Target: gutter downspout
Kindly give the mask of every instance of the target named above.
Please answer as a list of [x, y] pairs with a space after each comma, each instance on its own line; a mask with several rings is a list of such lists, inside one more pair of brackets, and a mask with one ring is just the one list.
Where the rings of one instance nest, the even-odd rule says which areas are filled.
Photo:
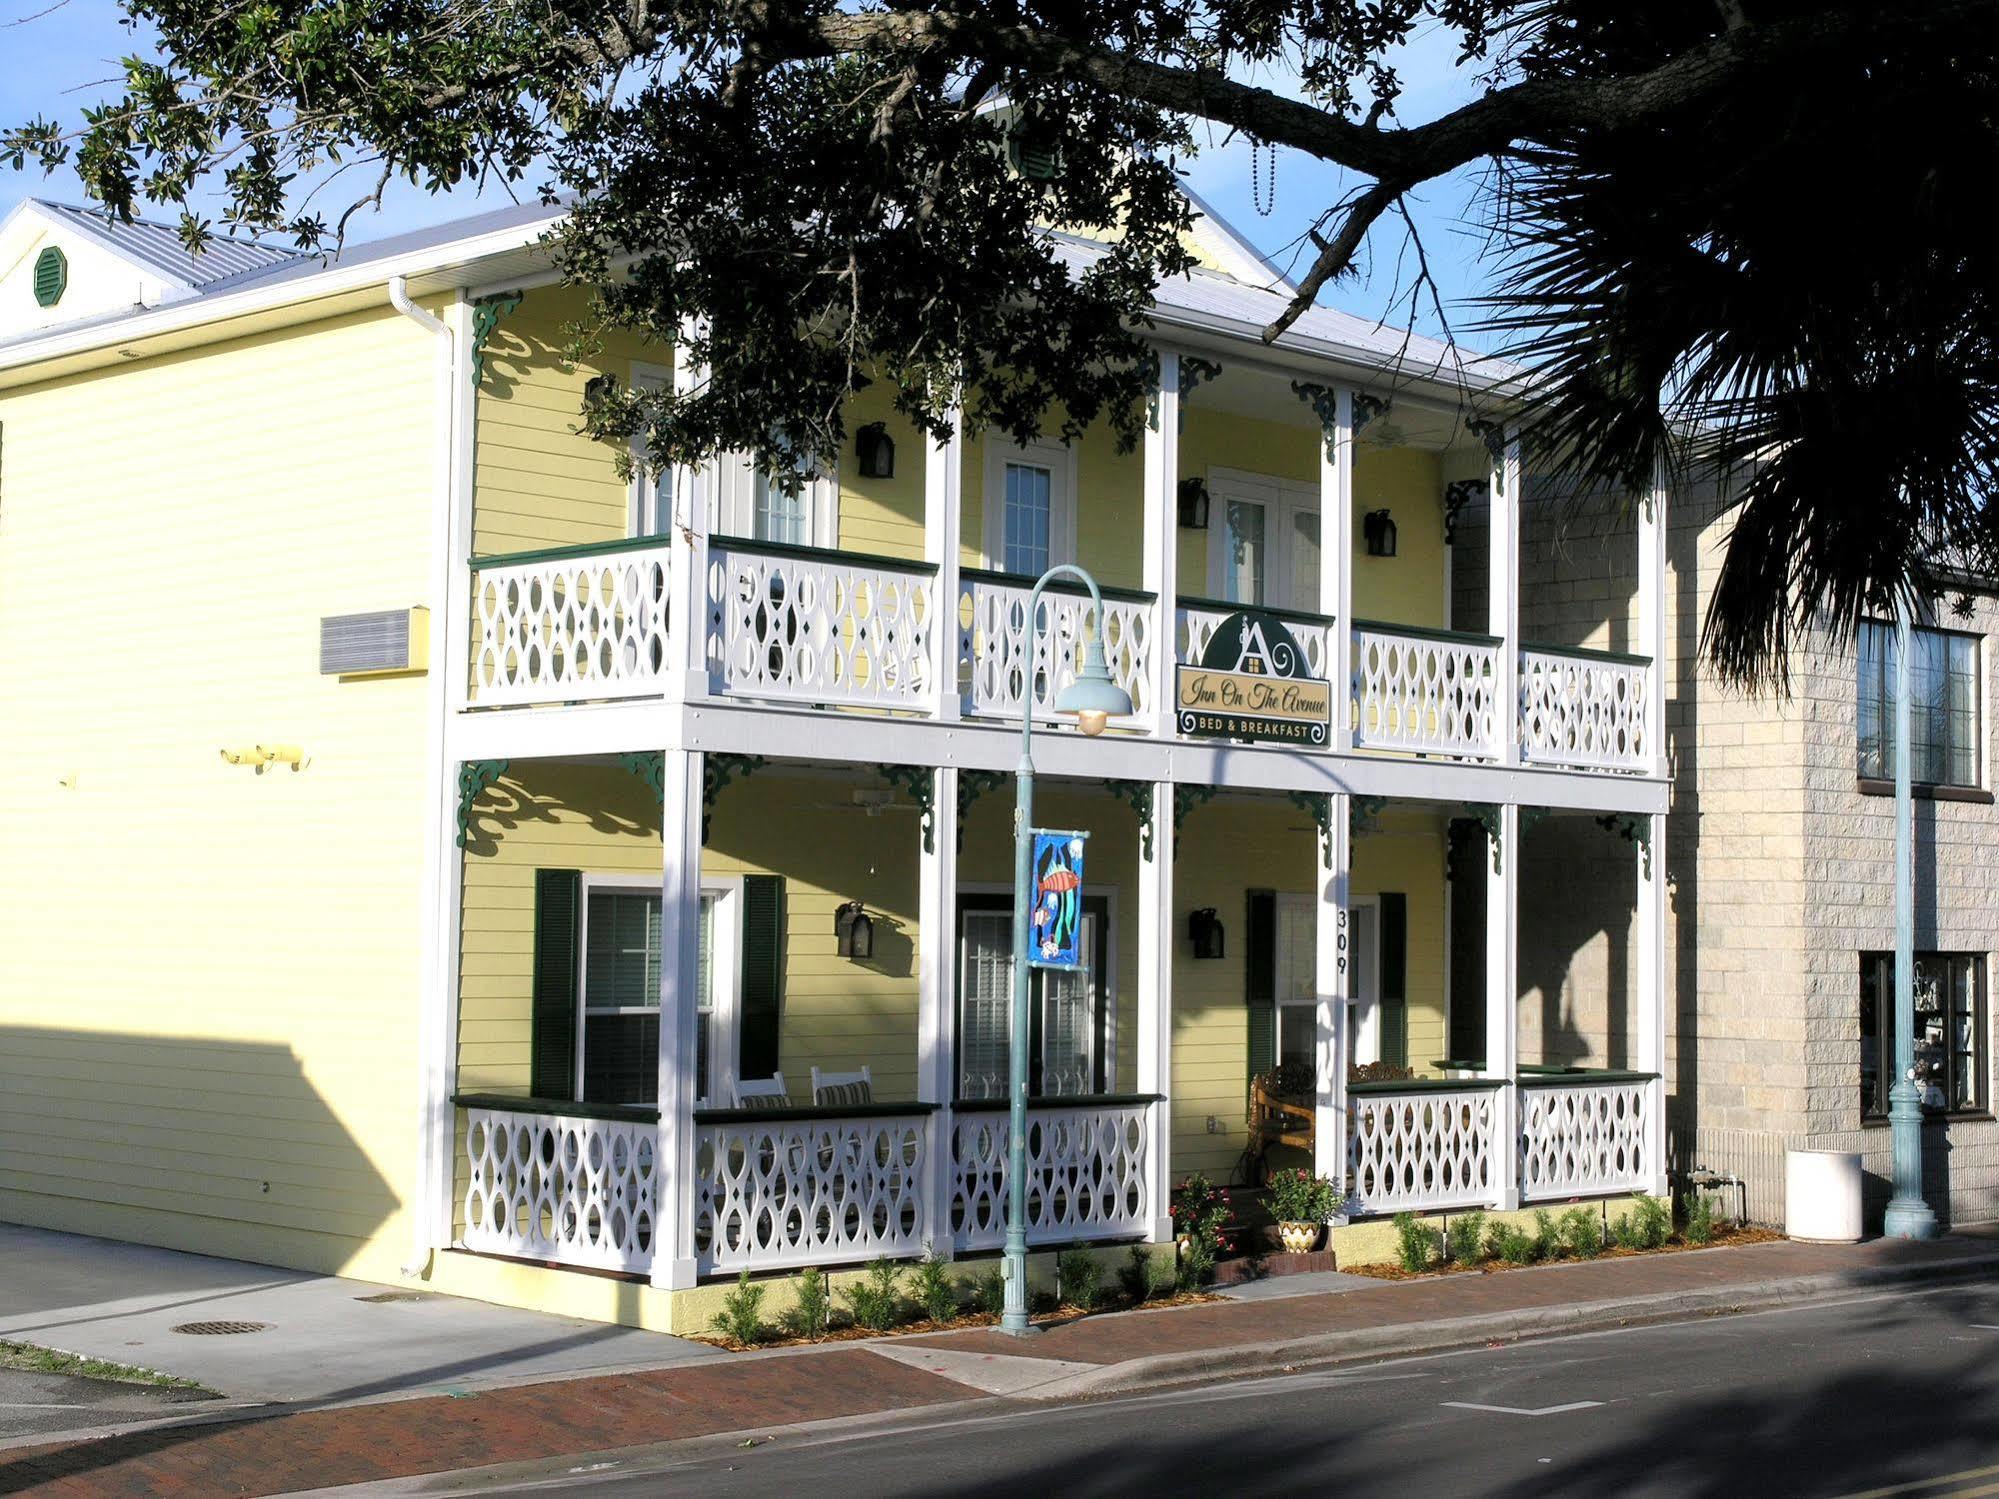
[[[451, 970], [443, 950], [443, 912], [447, 857], [440, 818], [434, 811], [427, 819], [423, 843], [420, 951], [418, 1145], [415, 1199], [410, 1206], [410, 1249], [399, 1273], [406, 1279], [426, 1276], [436, 1246], [433, 1221], [443, 1184], [437, 1116], [446, 1075], [446, 980]], [[447, 707], [443, 653], [449, 640], [450, 576], [455, 514], [457, 407], [453, 397], [458, 351], [451, 326], [411, 300], [405, 276], [394, 275], [387, 280], [387, 298], [394, 310], [437, 338], [436, 398], [439, 404], [433, 481], [436, 493], [429, 589], [438, 626], [431, 629], [430, 692], [425, 729], [425, 774], [434, 799], [443, 797]]]

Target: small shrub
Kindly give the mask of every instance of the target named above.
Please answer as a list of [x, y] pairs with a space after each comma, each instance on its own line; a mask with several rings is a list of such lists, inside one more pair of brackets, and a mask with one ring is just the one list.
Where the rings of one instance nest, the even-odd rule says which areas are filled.
[[1442, 1236], [1437, 1230], [1418, 1220], [1410, 1212], [1396, 1214], [1394, 1225], [1397, 1236], [1397, 1257], [1401, 1268], [1410, 1273], [1418, 1273], [1427, 1269], [1442, 1247]]
[[1590, 1259], [1599, 1255], [1605, 1245], [1600, 1211], [1586, 1206], [1578, 1206], [1564, 1213], [1560, 1221], [1560, 1238], [1564, 1250], [1578, 1259]]
[[1328, 1177], [1316, 1176], [1302, 1168], [1277, 1171], [1269, 1181], [1267, 1204], [1277, 1222], [1325, 1223], [1331, 1218], [1340, 1201], [1338, 1190]]
[[1532, 1264], [1537, 1257], [1537, 1246], [1535, 1238], [1513, 1224], [1499, 1223], [1491, 1229], [1486, 1246], [1488, 1254], [1511, 1265]]
[[1056, 1261], [1058, 1299], [1080, 1311], [1087, 1312], [1094, 1310], [1101, 1300], [1102, 1266], [1088, 1250], [1076, 1246], [1059, 1252]]
[[816, 1268], [809, 1268], [801, 1273], [796, 1286], [794, 1306], [785, 1316], [786, 1329], [794, 1336], [817, 1340], [829, 1326], [831, 1299], [824, 1274]]
[[1715, 1199], [1705, 1193], [1694, 1193], [1687, 1200], [1685, 1238], [1690, 1245], [1704, 1246], [1712, 1242], [1715, 1228]]
[[744, 1270], [735, 1288], [725, 1296], [721, 1310], [714, 1315], [712, 1326], [740, 1345], [753, 1345], [763, 1340], [768, 1331], [760, 1313], [767, 1288], [752, 1283], [749, 1271]]
[[1535, 1212], [1534, 1218], [1535, 1228], [1532, 1241], [1534, 1250], [1533, 1258], [1538, 1261], [1559, 1259], [1563, 1253], [1563, 1246], [1560, 1232], [1550, 1212], [1544, 1208]]
[[1214, 1187], [1204, 1176], [1197, 1174], [1188, 1179], [1176, 1194], [1172, 1209], [1172, 1216], [1177, 1237], [1181, 1238], [1179, 1280], [1182, 1287], [1195, 1288], [1203, 1286], [1212, 1278], [1215, 1266], [1227, 1244], [1223, 1228], [1228, 1219], [1229, 1209], [1226, 1193]]
[[945, 1262], [927, 1254], [914, 1270], [913, 1289], [915, 1298], [929, 1319], [938, 1322], [948, 1321], [958, 1315], [959, 1299], [957, 1288], [947, 1276]]
[[1662, 1246], [1670, 1235], [1672, 1225], [1670, 1205], [1666, 1199], [1649, 1196], [1642, 1196], [1636, 1199], [1634, 1213], [1637, 1248], [1654, 1249]]
[[901, 1321], [902, 1305], [899, 1271], [893, 1262], [884, 1257], [870, 1262], [866, 1268], [864, 1281], [843, 1291], [857, 1325], [872, 1331], [887, 1331]]
[[996, 1265], [974, 1280], [967, 1282], [970, 1292], [970, 1301], [975, 1312], [986, 1315], [997, 1316], [1004, 1312], [1005, 1278], [1002, 1269]]
[[1643, 1247], [1641, 1242], [1642, 1230], [1635, 1213], [1620, 1214], [1610, 1225], [1609, 1232], [1610, 1241], [1619, 1248], [1634, 1249]]
[[1454, 1263], [1465, 1265], [1477, 1263], [1483, 1256], [1485, 1237], [1486, 1216], [1483, 1211], [1469, 1211], [1457, 1215], [1449, 1220], [1446, 1235], [1449, 1258]]

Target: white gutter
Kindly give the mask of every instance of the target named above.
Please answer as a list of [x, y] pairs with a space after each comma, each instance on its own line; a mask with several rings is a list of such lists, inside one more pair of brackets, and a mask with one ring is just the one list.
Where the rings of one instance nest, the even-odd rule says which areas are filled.
[[450, 330], [444, 322], [412, 302], [408, 294], [406, 275], [400, 273], [389, 276], [387, 283], [387, 292], [390, 303], [397, 312], [415, 321], [429, 332], [446, 337], [450, 337]]

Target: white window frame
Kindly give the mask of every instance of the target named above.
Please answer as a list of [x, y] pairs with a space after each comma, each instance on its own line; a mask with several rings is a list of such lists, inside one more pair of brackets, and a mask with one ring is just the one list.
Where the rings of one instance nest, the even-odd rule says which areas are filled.
[[[741, 995], [741, 908], [742, 880], [740, 876], [703, 876], [700, 895], [714, 898], [711, 974], [715, 1000], [710, 1012], [713, 1028], [710, 1040], [710, 1096], [696, 1099], [696, 1107], [709, 1107], [710, 1098], [732, 1098], [739, 1058]], [[637, 893], [662, 896], [661, 877], [637, 874], [585, 873], [581, 879], [581, 911], [579, 919], [574, 1094], [582, 1098], [587, 1046], [589, 919], [592, 893]], [[655, 1006], [607, 1008], [597, 1014], [641, 1014], [654, 1012]]]
[[[1365, 973], [1358, 962], [1354, 965], [1349, 1003], [1354, 1025], [1353, 1062], [1360, 1064], [1380, 1060], [1381, 1035], [1380, 1016], [1380, 973], [1381, 951], [1378, 895], [1352, 897], [1347, 904], [1350, 917], [1357, 929], [1365, 911], [1372, 938], [1367, 947], [1368, 964]], [[1275, 1056], [1282, 1058], [1285, 1011], [1291, 1009], [1307, 1013], [1316, 1036], [1318, 995], [1295, 998], [1276, 996]], [[1277, 906], [1299, 912], [1316, 927], [1316, 909], [1320, 899], [1311, 893], [1277, 892]]]
[[[1266, 608], [1305, 610], [1304, 602], [1292, 598], [1288, 571], [1289, 550], [1284, 541], [1292, 515], [1300, 510], [1320, 514], [1320, 494], [1316, 485], [1240, 469], [1217, 466], [1208, 468], [1206, 479], [1210, 494], [1206, 593], [1211, 599], [1226, 599], [1229, 569], [1227, 505], [1231, 499], [1263, 506], [1265, 516]], [[1272, 565], [1282, 561], [1287, 569], [1280, 577]], [[1325, 545], [1327, 532], [1321, 515], [1321, 547]], [[1323, 606], [1311, 612], [1325, 613]]]
[[[1118, 901], [1119, 886], [1087, 884], [1080, 891], [1085, 900], [1097, 899], [1104, 902], [1105, 933], [1102, 996], [1104, 1011], [1104, 1093], [1116, 1094], [1119, 1074]], [[951, 1081], [954, 1097], [961, 1083], [960, 1060], [956, 1053], [956, 1041], [963, 1023], [963, 924], [959, 901], [953, 900], [954, 941], [959, 956], [957, 964], [958, 986], [952, 997], [952, 1024], [953, 1048]], [[1011, 898], [1015, 891], [1011, 883], [975, 882], [959, 884], [958, 895]]]
[[1050, 473], [1050, 565], [1075, 562], [1077, 555], [1077, 454], [1071, 445], [1045, 441], [1017, 444], [989, 434], [985, 444], [982, 547], [985, 568], [1004, 572], [1005, 470], [1010, 463], [1044, 468]]
[[[760, 475], [748, 454], [734, 453], [724, 455], [716, 464], [716, 481], [711, 487], [715, 497], [712, 529], [723, 535], [749, 541], [756, 540], [756, 502]], [[806, 507], [806, 545], [825, 550], [837, 549], [839, 540], [840, 479], [837, 467], [817, 474], [807, 481], [802, 492]]]
[[[632, 538], [663, 537], [671, 531], [674, 486], [679, 476], [676, 471], [668, 469], [665, 492], [643, 466], [648, 447], [640, 434], [634, 434], [629, 444], [634, 467], [628, 490], [628, 536]], [[659, 366], [634, 362], [631, 369], [631, 382], [634, 389], [656, 390], [672, 388], [672, 371]], [[662, 517], [656, 512], [663, 499], [668, 513]]]

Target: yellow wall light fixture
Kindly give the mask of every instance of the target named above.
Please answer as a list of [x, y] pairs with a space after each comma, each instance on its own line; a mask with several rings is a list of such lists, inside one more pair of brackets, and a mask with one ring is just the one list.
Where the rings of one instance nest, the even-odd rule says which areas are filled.
[[294, 744], [271, 743], [237, 748], [224, 748], [219, 752], [225, 762], [234, 765], [251, 765], [259, 776], [272, 764], [287, 764], [295, 772], [304, 769], [309, 762], [301, 747]]

